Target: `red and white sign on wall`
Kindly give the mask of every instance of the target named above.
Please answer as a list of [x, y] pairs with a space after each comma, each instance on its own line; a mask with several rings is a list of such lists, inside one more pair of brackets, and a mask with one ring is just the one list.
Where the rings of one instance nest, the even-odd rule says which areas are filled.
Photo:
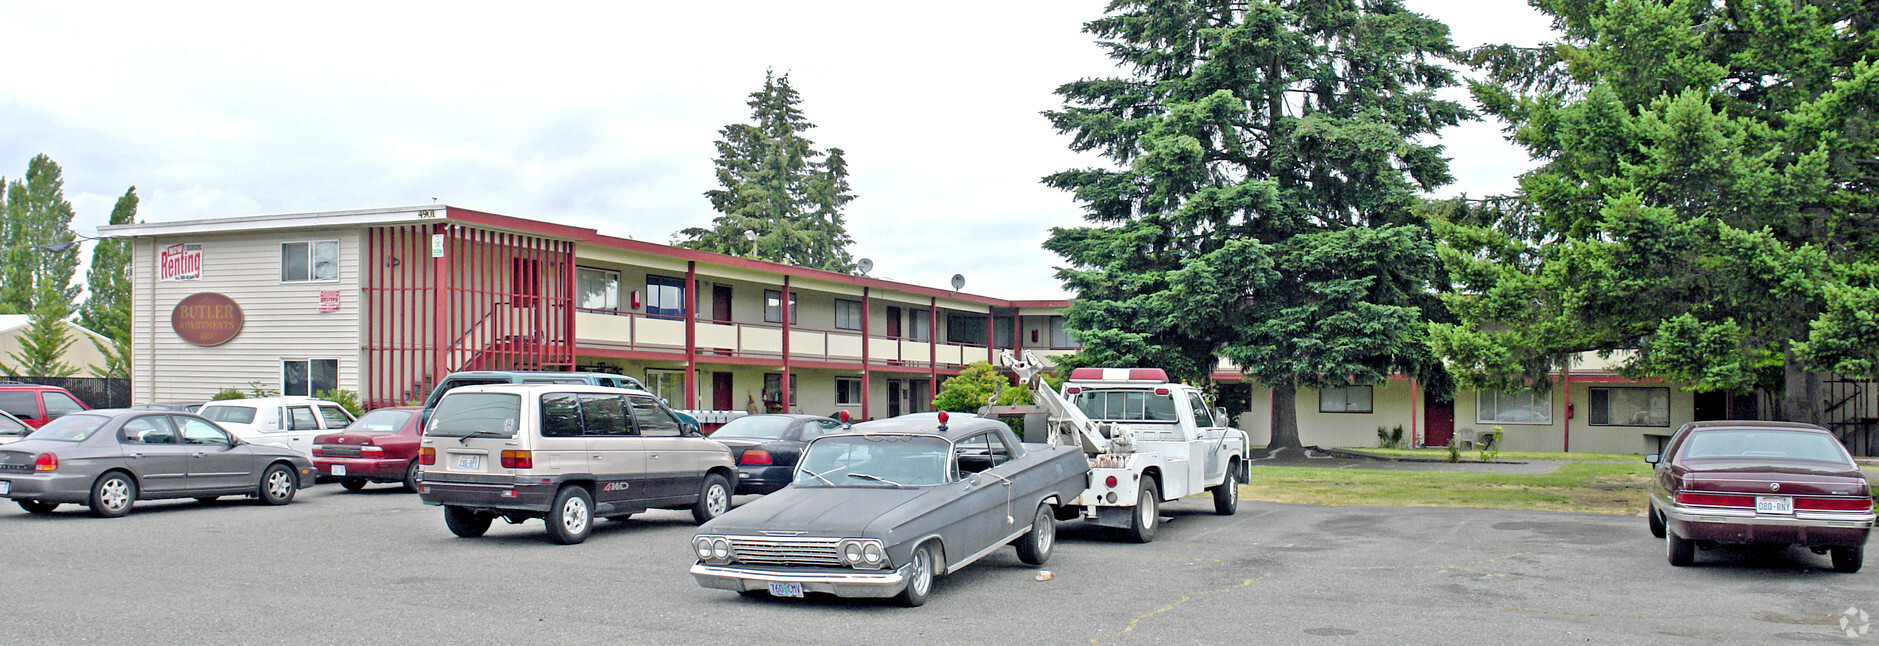
[[201, 278], [201, 268], [202, 252], [200, 243], [176, 243], [163, 248], [158, 256], [158, 281], [196, 280]]
[[321, 291], [318, 310], [322, 312], [338, 311], [340, 308], [340, 292], [335, 290], [333, 291]]

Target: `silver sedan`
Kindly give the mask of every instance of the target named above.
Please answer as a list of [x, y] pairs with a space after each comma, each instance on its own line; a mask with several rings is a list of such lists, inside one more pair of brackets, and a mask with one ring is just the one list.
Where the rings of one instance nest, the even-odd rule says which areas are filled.
[[184, 412], [117, 409], [78, 412], [55, 419], [23, 440], [0, 447], [0, 495], [13, 500], [31, 514], [48, 514], [65, 503], [86, 504], [93, 514], [104, 517], [125, 516], [137, 500], [190, 497], [206, 502], [228, 495], [252, 496], [271, 506], [290, 503], [298, 489], [315, 481], [313, 466], [306, 456], [282, 447], [246, 443], [206, 419]]

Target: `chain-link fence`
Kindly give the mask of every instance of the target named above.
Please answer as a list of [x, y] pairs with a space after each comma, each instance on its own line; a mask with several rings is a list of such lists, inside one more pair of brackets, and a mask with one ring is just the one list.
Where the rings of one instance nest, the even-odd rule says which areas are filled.
[[122, 408], [132, 405], [130, 380], [126, 378], [62, 377], [47, 377], [26, 376], [22, 377], [0, 377], [0, 381], [11, 381], [62, 387], [69, 391], [86, 405], [92, 408]]

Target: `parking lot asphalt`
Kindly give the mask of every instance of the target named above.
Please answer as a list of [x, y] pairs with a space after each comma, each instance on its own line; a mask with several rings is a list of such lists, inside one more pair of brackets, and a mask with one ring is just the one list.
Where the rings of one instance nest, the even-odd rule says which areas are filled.
[[[938, 582], [928, 605], [910, 610], [872, 599], [750, 599], [697, 586], [689, 575], [689, 514], [663, 510], [600, 525], [584, 545], [560, 546], [547, 543], [540, 522], [495, 526], [484, 539], [456, 539], [444, 527], [440, 511], [388, 486], [354, 493], [321, 484], [283, 508], [245, 501], [144, 503], [121, 519], [97, 519], [70, 505], [45, 518], [0, 508], [0, 622], [9, 643], [157, 643], [950, 644], [1281, 643], [1285, 644], [1862, 643], [1863, 611], [1879, 615], [1879, 569], [1850, 575], [1830, 572], [1826, 558], [1803, 551], [1720, 550], [1700, 553], [1696, 567], [1672, 568], [1640, 518], [1505, 510], [1308, 506], [1245, 502], [1234, 517], [1213, 516], [1210, 502], [1196, 498], [1164, 506], [1167, 521], [1154, 544], [1125, 544], [1081, 523], [1064, 523], [1046, 581], [1007, 549]], [[1853, 639], [1837, 623], [1851, 608]]]

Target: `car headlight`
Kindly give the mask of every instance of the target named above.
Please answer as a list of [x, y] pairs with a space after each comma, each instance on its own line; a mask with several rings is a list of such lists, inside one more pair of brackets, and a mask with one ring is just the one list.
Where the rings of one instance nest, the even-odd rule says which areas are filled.
[[857, 542], [848, 542], [843, 549], [843, 559], [851, 565], [861, 562], [863, 549], [861, 544]]
[[694, 539], [694, 544], [695, 550], [698, 556], [701, 560], [708, 560], [712, 558], [713, 551], [710, 538], [701, 536]]
[[885, 555], [884, 550], [879, 543], [869, 542], [864, 546], [863, 553], [863, 561], [866, 565], [877, 567], [885, 561]]
[[730, 558], [731, 553], [731, 547], [729, 541], [724, 538], [720, 537], [713, 539], [711, 546], [713, 557], [721, 560]]
[[873, 539], [845, 539], [838, 544], [838, 554], [843, 563], [849, 567], [860, 569], [877, 569], [883, 567], [886, 563], [886, 557], [884, 548], [880, 541]]

